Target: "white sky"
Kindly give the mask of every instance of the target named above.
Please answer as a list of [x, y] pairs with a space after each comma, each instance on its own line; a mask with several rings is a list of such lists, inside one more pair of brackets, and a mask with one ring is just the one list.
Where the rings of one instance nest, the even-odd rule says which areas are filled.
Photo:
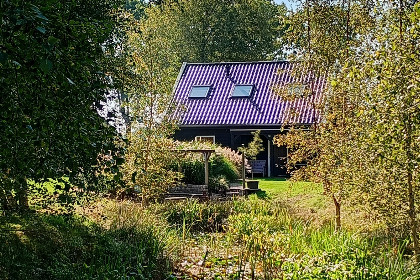
[[285, 3], [286, 5], [289, 9], [295, 7], [296, 7], [297, 3], [295, 0], [274, 0], [274, 2], [278, 4]]

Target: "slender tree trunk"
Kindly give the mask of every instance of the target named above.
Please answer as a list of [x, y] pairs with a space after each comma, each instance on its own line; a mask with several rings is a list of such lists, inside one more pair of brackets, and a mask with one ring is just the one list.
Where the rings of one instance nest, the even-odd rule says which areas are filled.
[[333, 193], [332, 197], [334, 202], [335, 208], [335, 228], [336, 230], [340, 230], [341, 228], [341, 204], [337, 199]]
[[412, 238], [413, 242], [414, 250], [415, 257], [417, 262], [420, 263], [420, 252], [418, 236], [417, 222], [416, 218], [415, 203], [415, 195], [413, 189], [412, 174], [412, 170], [409, 170], [407, 180], [409, 196], [409, 211], [410, 225]]
[[411, 162], [413, 156], [411, 152], [412, 143], [411, 140], [412, 133], [411, 118], [408, 118], [408, 122], [406, 124], [406, 129], [407, 133], [406, 144], [405, 151], [406, 149], [407, 159], [409, 160], [408, 164], [407, 177], [408, 195], [409, 203], [409, 210], [410, 228], [413, 242], [414, 250], [415, 257], [417, 262], [420, 263], [420, 250], [418, 236], [418, 229], [416, 217], [415, 200], [415, 195], [413, 183], [413, 168]]
[[[416, 217], [415, 200], [415, 195], [413, 183], [413, 166], [411, 163], [411, 161], [414, 157], [412, 153], [412, 137], [413, 136], [412, 120], [411, 116], [408, 112], [407, 120], [405, 125], [406, 131], [405, 149], [408, 162], [407, 169], [407, 181], [408, 191], [409, 209], [408, 213], [409, 215], [411, 236], [413, 241], [414, 253], [417, 263], [420, 263], [420, 249], [418, 237], [418, 229]], [[403, 46], [404, 40], [403, 22], [404, 12], [404, 0], [399, 0], [399, 25], [400, 45]], [[401, 49], [401, 55], [403, 52], [401, 47]], [[413, 104], [410, 101], [409, 104]]]
[[10, 186], [5, 186], [5, 188], [4, 190], [0, 190], [0, 206], [2, 210], [15, 210], [17, 207], [17, 203], [15, 198], [9, 189], [5, 189]]
[[18, 180], [19, 187], [18, 185], [18, 188], [17, 197], [19, 204], [19, 208], [21, 211], [25, 211], [29, 209], [28, 196], [28, 187], [26, 178], [22, 178]]

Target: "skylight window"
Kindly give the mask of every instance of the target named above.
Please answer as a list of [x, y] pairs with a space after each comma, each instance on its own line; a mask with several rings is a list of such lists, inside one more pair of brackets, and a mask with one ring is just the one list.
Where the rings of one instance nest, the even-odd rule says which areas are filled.
[[207, 86], [201, 85], [199, 86], [192, 86], [189, 97], [192, 98], [205, 98], [207, 97], [210, 90], [210, 86]]
[[232, 93], [232, 97], [250, 97], [252, 93], [252, 91], [254, 87], [254, 85], [235, 85], [234, 89]]

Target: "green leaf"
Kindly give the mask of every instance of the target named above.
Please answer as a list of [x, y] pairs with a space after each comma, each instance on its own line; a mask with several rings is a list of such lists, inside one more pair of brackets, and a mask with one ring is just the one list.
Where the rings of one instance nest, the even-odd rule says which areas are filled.
[[48, 17], [47, 19], [39, 9], [37, 6], [33, 5], [32, 6], [32, 10], [36, 13], [36, 17], [41, 19], [45, 21], [48, 21]]
[[58, 39], [52, 36], [49, 36], [48, 39], [48, 43], [51, 45], [55, 45], [58, 41]]
[[21, 64], [20, 63], [16, 61], [12, 61], [13, 64], [17, 66], [18, 70], [21, 66]]
[[7, 53], [3, 52], [0, 52], [0, 62], [1, 64], [5, 64], [7, 60], [8, 56]]
[[53, 66], [52, 60], [51, 62], [49, 59], [45, 59], [43, 60], [42, 60], [39, 66], [41, 70], [45, 73], [49, 73], [51, 70]]
[[36, 29], [40, 32], [44, 34], [46, 33], [46, 29], [40, 26], [37, 26]]

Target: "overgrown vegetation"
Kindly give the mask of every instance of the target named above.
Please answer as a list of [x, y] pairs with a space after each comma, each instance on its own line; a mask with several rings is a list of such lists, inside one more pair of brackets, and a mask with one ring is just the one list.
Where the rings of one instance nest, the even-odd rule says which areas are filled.
[[[342, 206], [348, 202], [360, 205], [387, 225], [390, 234], [397, 236], [410, 236], [416, 257], [420, 262], [420, 252], [418, 224], [419, 214], [418, 208], [420, 191], [419, 162], [419, 88], [418, 71], [420, 63], [418, 54], [420, 6], [411, 1], [333, 1], [316, 0], [304, 2], [290, 18], [294, 28], [286, 35], [301, 64], [297, 65], [289, 89], [280, 90], [280, 96], [293, 100], [306, 99], [318, 115], [314, 114], [315, 123], [308, 131], [290, 121], [284, 125], [291, 132], [278, 136], [275, 140], [278, 145], [287, 145], [290, 149], [288, 162], [290, 170], [298, 163], [307, 161], [308, 166], [294, 171], [294, 179], [299, 180], [306, 179], [323, 184], [324, 191], [335, 204], [336, 228], [341, 228]], [[323, 77], [326, 81], [322, 100], [317, 98], [317, 77]], [[294, 92], [290, 89], [298, 86], [304, 90]], [[307, 69], [304, 76], [301, 69]]]
[[[7, 0], [0, 3], [0, 279], [241, 279], [420, 279], [419, 211], [420, 181], [419, 173], [420, 85], [419, 76], [420, 4], [409, 0], [303, 0], [295, 11], [286, 12], [285, 7], [266, 0], [130, 1], [109, 0], [103, 1]], [[204, 164], [200, 156], [182, 152], [182, 146], [202, 144], [176, 143], [170, 138], [175, 128], [176, 116], [182, 108], [175, 108], [171, 93], [181, 61], [208, 62], [212, 61], [261, 60], [281, 57], [290, 52], [289, 59], [298, 60], [287, 85], [278, 90], [281, 98], [289, 100], [306, 99], [311, 107], [305, 113], [313, 113], [314, 124], [310, 127], [293, 123], [299, 101], [286, 110], [292, 120], [283, 124], [288, 133], [277, 136], [274, 143], [289, 146], [288, 163], [295, 182], [262, 179], [260, 186], [265, 191], [244, 199], [200, 202], [189, 200], [178, 203], [155, 203], [174, 183], [204, 183]], [[210, 159], [210, 191], [222, 193], [239, 175], [242, 163], [240, 154], [227, 148], [214, 147], [216, 152]], [[104, 111], [103, 98], [113, 94], [121, 96], [116, 110], [107, 112], [104, 119], [97, 114]], [[258, 133], [254, 133], [254, 140], [245, 152], [252, 158], [263, 148]], [[126, 128], [119, 131], [110, 126], [123, 108]], [[323, 98], [317, 99], [319, 78], [324, 80]], [[300, 169], [293, 168], [302, 161], [308, 164]]]
[[[310, 199], [292, 208], [296, 202], [304, 200], [303, 194], [322, 197], [322, 187], [305, 183], [293, 188], [288, 181], [262, 180], [259, 185], [268, 194], [226, 201], [209, 201], [204, 203], [193, 200], [176, 203], [153, 204], [146, 207], [139, 203], [104, 199], [98, 200], [87, 207], [78, 207], [75, 214], [68, 215], [46, 214], [31, 214], [1, 217], [0, 274], [3, 279], [41, 279], [49, 278], [72, 279], [112, 279], [124, 277], [131, 279], [193, 279], [200, 277], [209, 279], [418, 279], [419, 268], [411, 258], [407, 239], [387, 239], [384, 231], [361, 231], [356, 227], [335, 231], [333, 221], [327, 216], [319, 215], [333, 206], [327, 203], [314, 203]], [[304, 211], [317, 214], [309, 216]]]
[[172, 262], [165, 253], [165, 247], [167, 245], [166, 232], [158, 231], [156, 226], [143, 224], [135, 227], [120, 226], [117, 221], [112, 221], [111, 228], [105, 229], [85, 217], [77, 216], [25, 214], [1, 217], [0, 238], [0, 278], [5, 279], [119, 279], [123, 277], [127, 279], [165, 279], [170, 274]]

